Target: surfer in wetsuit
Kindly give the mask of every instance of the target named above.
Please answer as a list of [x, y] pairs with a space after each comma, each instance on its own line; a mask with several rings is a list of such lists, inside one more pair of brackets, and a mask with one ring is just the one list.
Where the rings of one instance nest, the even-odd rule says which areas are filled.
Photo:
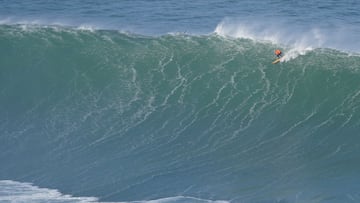
[[274, 51], [277, 58], [279, 58], [283, 55], [282, 54], [281, 50], [277, 49]]

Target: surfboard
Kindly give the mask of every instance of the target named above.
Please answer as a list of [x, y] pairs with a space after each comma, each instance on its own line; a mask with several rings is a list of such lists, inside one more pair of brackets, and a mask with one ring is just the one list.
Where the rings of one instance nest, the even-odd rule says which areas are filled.
[[280, 62], [281, 58], [278, 58], [272, 62], [272, 64], [276, 64]]

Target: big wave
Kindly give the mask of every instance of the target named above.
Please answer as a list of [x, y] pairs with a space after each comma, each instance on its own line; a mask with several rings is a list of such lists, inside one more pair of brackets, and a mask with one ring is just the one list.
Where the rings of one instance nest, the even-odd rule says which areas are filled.
[[65, 193], [77, 196], [99, 197], [101, 201], [129, 201], [159, 199], [170, 197], [190, 197], [209, 200], [227, 200], [231, 202], [356, 202], [359, 198], [359, 167], [360, 91], [360, 57], [332, 49], [316, 48], [276, 65], [271, 64], [274, 49], [281, 47], [286, 52], [288, 48], [277, 44], [242, 38], [231, 38], [217, 34], [197, 35], [176, 34], [153, 37], [103, 30], [87, 30], [59, 27], [0, 25], [0, 147], [2, 152], [0, 156], [0, 179], [34, 183], [41, 187], [56, 188]]

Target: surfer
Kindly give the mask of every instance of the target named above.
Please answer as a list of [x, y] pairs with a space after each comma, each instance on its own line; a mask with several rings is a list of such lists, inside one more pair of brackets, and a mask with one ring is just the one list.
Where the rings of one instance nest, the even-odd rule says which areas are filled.
[[282, 54], [281, 50], [277, 49], [274, 51], [277, 58], [281, 58]]

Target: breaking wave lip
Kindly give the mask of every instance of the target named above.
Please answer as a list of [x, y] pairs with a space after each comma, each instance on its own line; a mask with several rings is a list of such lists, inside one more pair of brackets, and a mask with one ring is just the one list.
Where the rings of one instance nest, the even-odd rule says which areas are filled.
[[[247, 21], [236, 19], [225, 18], [215, 27], [214, 33], [223, 37], [240, 38], [248, 39], [264, 43], [268, 43], [283, 49], [286, 53], [280, 61], [288, 61], [315, 49], [328, 48], [333, 49], [350, 54], [358, 55], [359, 51], [342, 42], [346, 39], [340, 39], [339, 36], [330, 36], [328, 30], [321, 29], [314, 26], [309, 28], [295, 25], [290, 25], [285, 22], [280, 20], [275, 23], [271, 23], [265, 20], [264, 22], [260, 22], [260, 20], [255, 20]], [[351, 44], [351, 41], [346, 43]]]
[[59, 21], [55, 21], [49, 22], [51, 21], [35, 20], [14, 20], [10, 18], [6, 18], [4, 19], [0, 19], [0, 25], [20, 26], [24, 29], [39, 28], [37, 27], [44, 28], [49, 28], [47, 27], [56, 28], [70, 28], [74, 29], [92, 31], [105, 29], [102, 27], [94, 24], [88, 23], [82, 23], [78, 24], [68, 23]]
[[336, 25], [332, 28], [324, 28], [319, 25], [296, 25], [283, 19], [261, 19], [257, 18], [243, 19], [226, 17], [217, 24], [213, 32], [207, 33], [198, 33], [195, 28], [185, 32], [176, 30], [151, 34], [134, 29], [130, 26], [124, 25], [120, 26], [103, 22], [90, 21], [84, 19], [80, 20], [68, 19], [48, 19], [41, 17], [34, 18], [7, 16], [4, 16], [0, 18], [0, 25], [12, 25], [35, 26], [49, 26], [70, 27], [82, 30], [113, 30], [127, 33], [131, 33], [143, 35], [158, 36], [169, 34], [173, 34], [206, 35], [214, 33], [223, 36], [238, 38], [244, 38], [271, 43], [283, 47], [288, 50], [291, 50], [292, 55], [284, 59], [285, 61], [291, 59], [308, 51], [318, 48], [329, 48], [347, 52], [351, 52], [360, 53], [360, 41], [358, 35], [360, 29], [356, 27], [347, 27], [344, 25]]
[[304, 33], [299, 32], [296, 34], [289, 34], [286, 30], [282, 29], [281, 23], [273, 28], [267, 26], [263, 26], [264, 24], [249, 23], [249, 22], [244, 23], [230, 19], [225, 19], [218, 24], [213, 32], [205, 34], [196, 34], [189, 32], [172, 32], [156, 35], [146, 35], [128, 31], [127, 30], [111, 29], [103, 28], [100, 26], [95, 26], [91, 24], [83, 24], [73, 25], [65, 23], [38, 21], [37, 20], [31, 21], [23, 21], [7, 19], [0, 19], [0, 25], [19, 26], [22, 30], [26, 30], [30, 31], [44, 28], [48, 28], [61, 31], [64, 30], [77, 31], [75, 30], [92, 32], [101, 31], [115, 31], [130, 36], [153, 37], [159, 37], [168, 35], [185, 37], [215, 35], [228, 38], [243, 38], [262, 43], [269, 44], [273, 47], [283, 49], [284, 55], [279, 62], [287, 62], [316, 49], [329, 48], [351, 55], [359, 56], [360, 52], [349, 51], [331, 47], [325, 47], [325, 37], [321, 30], [317, 29], [313, 29]]
[[[235, 38], [243, 38], [264, 43], [268, 43], [279, 47], [280, 48], [285, 50], [286, 54], [282, 57], [281, 61], [288, 61], [306, 53], [322, 46], [321, 34], [316, 36], [319, 36], [314, 39], [310, 40], [304, 36], [300, 38], [293, 36], [294, 38], [293, 40], [290, 35], [287, 35], [279, 29], [277, 28], [266, 27], [261, 24], [256, 24], [236, 22], [225, 20], [218, 24], [213, 32], [221, 36]], [[307, 35], [311, 35], [311, 33], [315, 33], [318, 31], [314, 30]], [[317, 41], [314, 46], [314, 41]]]
[[70, 28], [81, 30], [95, 31], [96, 30], [115, 30], [123, 32], [129, 32], [128, 30], [124, 29], [116, 28], [114, 27], [101, 25], [100, 23], [93, 23], [84, 21], [80, 22], [73, 22], [69, 20], [55, 19], [55, 20], [33, 19], [26, 19], [10, 17], [5, 17], [7, 18], [1, 18], [0, 21], [0, 25], [17, 25], [28, 28], [35, 27], [43, 27]]
[[[307, 35], [311, 36], [314, 34], [315, 38], [318, 39], [317, 46], [312, 46], [311, 40], [305, 36], [292, 39], [290, 34], [290, 38], [286, 39], [280, 31], [277, 31], [272, 33], [271, 30], [264, 29], [259, 25], [252, 25], [230, 22], [225, 20], [218, 24], [216, 28], [212, 33], [202, 34], [196, 34], [188, 32], [172, 32], [156, 35], [144, 35], [124, 30], [112, 29], [103, 29], [100, 27], [94, 26], [90, 24], [82, 24], [75, 26], [68, 25], [61, 23], [40, 23], [37, 21], [21, 21], [9, 22], [0, 19], [0, 25], [16, 26], [26, 31], [31, 31], [44, 28], [48, 28], [60, 31], [66, 30], [69, 31], [77, 31], [75, 30], [92, 32], [101, 31], [113, 31], [130, 36], [153, 37], [159, 37], [168, 35], [184, 37], [201, 36], [206, 36], [215, 35], [228, 38], [243, 38], [262, 43], [269, 44], [273, 47], [277, 47], [283, 50], [284, 55], [279, 62], [287, 62], [298, 57], [306, 54], [311, 51], [321, 48], [322, 41], [319, 32], [315, 30]], [[349, 52], [337, 49], [336, 50], [352, 55], [360, 55], [356, 52]], [[285, 39], [282, 42], [281, 39]]]
[[[98, 197], [77, 197], [70, 195], [61, 193], [61, 192], [55, 189], [42, 188], [37, 186], [35, 186], [31, 183], [25, 182], [19, 182], [11, 180], [0, 180], [0, 202], [26, 203], [49, 202], [56, 202], [81, 203], [111, 203], [109, 202], [104, 202], [100, 201]], [[192, 197], [182, 196], [173, 196], [175, 197], [170, 197], [151, 200], [132, 201], [126, 202], [110, 202], [113, 203], [174, 203], [178, 202], [209, 203], [228, 203], [228, 201], [218, 200], [209, 200]]]

